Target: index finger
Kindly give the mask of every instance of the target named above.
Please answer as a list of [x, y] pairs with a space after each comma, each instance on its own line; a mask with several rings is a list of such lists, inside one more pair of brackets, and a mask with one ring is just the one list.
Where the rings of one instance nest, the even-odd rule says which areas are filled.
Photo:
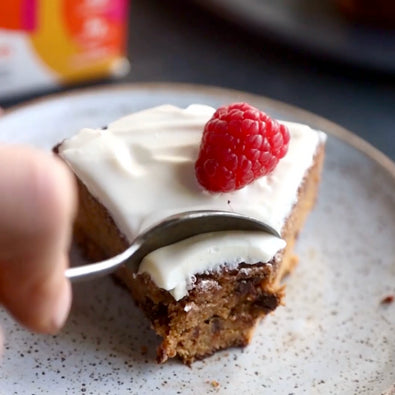
[[57, 331], [63, 323], [67, 315], [71, 300], [70, 285], [64, 275], [68, 262], [67, 257], [71, 236], [72, 222], [76, 208], [75, 187], [73, 179], [65, 165], [50, 155], [34, 149], [23, 147], [0, 146], [0, 229], [0, 301], [18, 321], [35, 331], [52, 333]]

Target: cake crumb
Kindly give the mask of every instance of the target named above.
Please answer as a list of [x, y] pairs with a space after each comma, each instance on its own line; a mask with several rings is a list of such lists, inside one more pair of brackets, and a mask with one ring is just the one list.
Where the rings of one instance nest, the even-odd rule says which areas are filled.
[[218, 381], [214, 380], [212, 380], [211, 383], [210, 383], [213, 388], [218, 388], [220, 385]]
[[147, 346], [143, 345], [142, 347], [141, 345], [141, 353], [142, 355], [146, 355], [148, 351], [148, 350]]
[[389, 295], [388, 295], [382, 298], [380, 303], [383, 304], [391, 304], [394, 300], [394, 296], [395, 295], [391, 294]]

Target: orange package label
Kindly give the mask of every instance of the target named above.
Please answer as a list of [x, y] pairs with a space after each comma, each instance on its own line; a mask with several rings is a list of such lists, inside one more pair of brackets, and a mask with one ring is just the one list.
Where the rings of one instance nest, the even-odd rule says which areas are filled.
[[29, 31], [35, 30], [36, 22], [37, 0], [0, 0], [0, 28]]
[[84, 80], [101, 76], [122, 74], [129, 68], [125, 55], [127, 28], [128, 0], [0, 0], [0, 98], [8, 92], [17, 92], [25, 90], [31, 87], [49, 86]]

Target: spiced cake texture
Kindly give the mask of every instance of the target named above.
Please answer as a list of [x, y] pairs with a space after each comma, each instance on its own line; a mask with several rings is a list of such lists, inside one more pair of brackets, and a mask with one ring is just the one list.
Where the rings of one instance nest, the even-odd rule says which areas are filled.
[[[144, 312], [162, 341], [157, 351], [157, 362], [165, 362], [168, 358], [179, 357], [186, 365], [210, 355], [219, 350], [231, 347], [246, 346], [250, 341], [257, 322], [281, 305], [284, 294], [284, 287], [280, 280], [295, 267], [297, 259], [293, 252], [294, 244], [307, 216], [313, 207], [316, 199], [324, 156], [324, 147], [322, 143], [317, 149], [312, 166], [308, 170], [299, 188], [297, 201], [281, 232], [283, 238], [287, 244], [269, 263], [241, 264], [235, 269], [229, 271], [224, 264], [221, 270], [206, 274], [197, 274], [195, 285], [184, 298], [178, 301], [166, 290], [158, 288], [146, 273], [140, 274], [130, 273], [124, 266], [115, 274], [129, 289], [136, 303]], [[128, 246], [127, 240], [120, 232], [108, 212], [89, 192], [83, 183], [78, 180], [80, 205], [75, 225], [75, 238], [85, 254], [92, 261], [105, 259], [125, 250]]]
[[[295, 242], [307, 216], [315, 204], [324, 159], [325, 141], [321, 138], [315, 149], [311, 164], [305, 171], [298, 188], [296, 202], [287, 216], [281, 229], [281, 236], [286, 242], [286, 247], [276, 253], [269, 262], [242, 263], [228, 267], [226, 261], [220, 262], [221, 266], [215, 270], [196, 273], [193, 284], [185, 295], [177, 300], [171, 292], [157, 286], [148, 273], [132, 273], [124, 266], [116, 273], [116, 277], [128, 287], [135, 302], [144, 312], [155, 331], [162, 339], [157, 351], [157, 362], [164, 362], [170, 358], [177, 357], [187, 364], [229, 347], [244, 347], [249, 343], [258, 322], [282, 303], [284, 295], [284, 286], [281, 281], [285, 275], [292, 271], [298, 260], [293, 251]], [[121, 231], [105, 206], [90, 192], [85, 184], [77, 177], [80, 205], [74, 229], [75, 239], [87, 257], [92, 261], [101, 260], [115, 255], [125, 250], [129, 245], [127, 237]]]

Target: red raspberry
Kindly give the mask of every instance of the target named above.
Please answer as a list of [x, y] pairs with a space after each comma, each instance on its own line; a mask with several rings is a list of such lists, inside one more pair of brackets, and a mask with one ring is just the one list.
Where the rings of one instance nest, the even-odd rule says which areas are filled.
[[229, 192], [242, 188], [256, 179], [269, 173], [275, 168], [279, 160], [286, 154], [290, 137], [287, 127], [270, 118], [264, 113], [246, 103], [235, 103], [217, 109], [213, 116], [205, 125], [198, 158], [195, 164], [195, 171], [197, 179], [202, 186], [211, 192]]

